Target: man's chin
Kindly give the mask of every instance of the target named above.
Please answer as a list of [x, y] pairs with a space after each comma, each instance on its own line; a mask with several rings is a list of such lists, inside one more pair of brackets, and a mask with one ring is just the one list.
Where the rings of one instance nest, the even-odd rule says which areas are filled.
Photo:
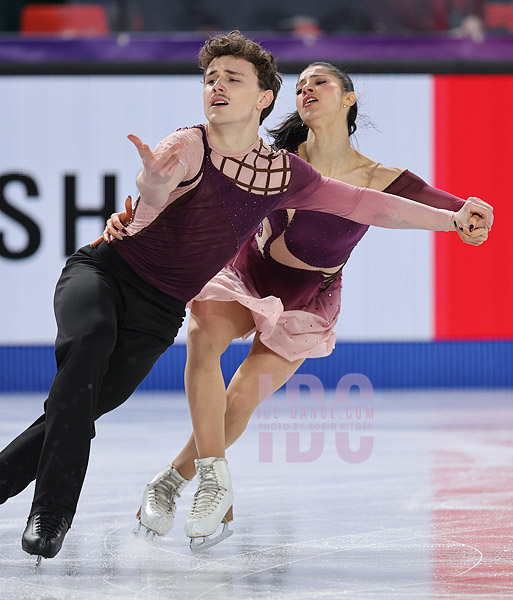
[[208, 113], [208, 117], [209, 121], [218, 123], [220, 124], [225, 123], [229, 123], [230, 121], [230, 116], [227, 112], [223, 112], [220, 110], [217, 110], [213, 111], [209, 111]]

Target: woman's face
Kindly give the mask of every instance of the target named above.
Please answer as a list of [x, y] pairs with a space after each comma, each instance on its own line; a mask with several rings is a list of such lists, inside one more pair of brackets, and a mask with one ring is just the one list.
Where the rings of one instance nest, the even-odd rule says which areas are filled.
[[337, 77], [330, 73], [326, 67], [320, 66], [313, 66], [307, 68], [299, 77], [296, 87], [296, 107], [303, 122], [308, 125], [315, 119], [332, 117], [336, 114], [341, 113], [343, 105], [343, 98], [348, 94], [342, 90], [340, 81]]

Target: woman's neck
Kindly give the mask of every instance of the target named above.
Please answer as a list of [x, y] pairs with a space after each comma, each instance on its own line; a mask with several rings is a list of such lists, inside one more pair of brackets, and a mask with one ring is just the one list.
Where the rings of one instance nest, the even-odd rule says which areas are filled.
[[311, 165], [323, 175], [336, 178], [343, 174], [357, 169], [369, 163], [369, 159], [353, 148], [350, 143], [347, 131], [342, 132], [340, 127], [313, 127], [309, 129], [307, 140], [300, 150], [300, 155], [308, 161]]

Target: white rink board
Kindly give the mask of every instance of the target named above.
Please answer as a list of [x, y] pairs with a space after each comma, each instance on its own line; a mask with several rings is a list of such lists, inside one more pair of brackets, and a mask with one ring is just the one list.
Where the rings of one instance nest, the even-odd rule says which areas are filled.
[[[120, 210], [127, 194], [136, 195], [135, 178], [140, 167], [139, 156], [125, 135], [135, 133], [152, 146], [177, 127], [203, 122], [200, 75], [163, 76], [21, 76], [1, 78], [0, 112], [3, 116], [0, 150], [0, 177], [15, 173], [29, 177], [37, 185], [37, 195], [28, 198], [24, 185], [14, 182], [5, 186], [0, 205], [0, 233], [3, 246], [15, 253], [27, 246], [27, 232], [17, 221], [4, 213], [5, 202], [34, 221], [40, 232], [40, 244], [30, 257], [19, 259], [0, 257], [1, 307], [0, 345], [52, 344], [55, 336], [52, 302], [54, 286], [65, 260], [64, 181], [66, 174], [76, 177], [77, 205], [81, 208], [98, 208], [103, 202], [103, 177], [111, 174], [116, 180], [116, 205]], [[430, 340], [432, 332], [432, 267], [431, 234], [426, 232], [397, 232], [373, 229], [363, 239], [345, 269], [341, 319], [338, 325], [338, 338], [352, 340]], [[431, 79], [429, 75], [355, 76], [355, 87], [360, 100], [360, 112], [372, 121], [372, 125], [361, 124], [356, 136], [357, 148], [387, 165], [406, 167], [429, 181], [431, 177]], [[287, 76], [272, 117], [265, 122], [269, 128], [294, 109], [294, 76]], [[103, 228], [102, 218], [78, 219], [76, 246], [80, 246], [96, 238]], [[186, 331], [183, 327], [178, 339], [184, 341]]]

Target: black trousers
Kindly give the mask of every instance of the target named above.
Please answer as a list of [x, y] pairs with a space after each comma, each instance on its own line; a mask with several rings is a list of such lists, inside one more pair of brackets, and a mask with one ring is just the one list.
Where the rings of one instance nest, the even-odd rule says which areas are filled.
[[133, 392], [149, 372], [160, 355], [172, 344], [185, 315], [185, 303], [159, 291], [142, 280], [113, 249], [103, 242], [98, 248], [85, 247], [76, 252], [67, 262], [56, 287], [54, 305], [58, 331], [55, 347], [57, 372], [45, 403], [44, 414], [0, 452], [0, 503], [19, 493], [36, 478], [34, 498], [30, 514], [47, 510], [64, 517], [72, 523], [87, 468], [95, 419], [121, 405]]

